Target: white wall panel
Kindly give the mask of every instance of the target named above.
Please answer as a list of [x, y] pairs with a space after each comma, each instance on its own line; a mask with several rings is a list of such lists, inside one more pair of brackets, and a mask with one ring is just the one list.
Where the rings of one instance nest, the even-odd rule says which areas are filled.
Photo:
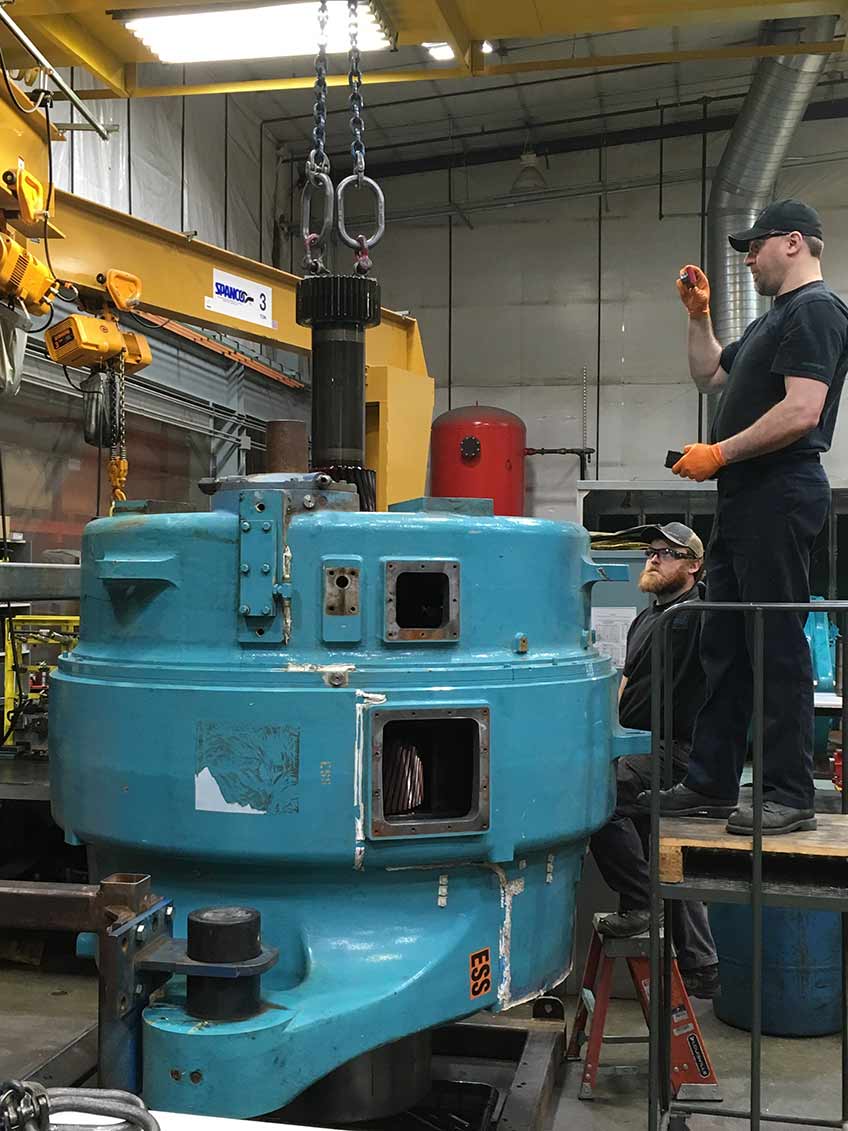
[[[94, 131], [74, 133], [72, 140], [74, 151], [73, 191], [82, 197], [125, 212], [129, 209], [128, 151], [127, 144], [127, 101], [88, 101], [87, 107], [99, 122], [118, 125], [118, 132], [109, 134], [109, 140], [105, 143]], [[75, 87], [82, 90], [102, 86], [102, 81], [93, 79], [86, 71], [75, 70]]]
[[[181, 138], [183, 103], [181, 98], [139, 99], [128, 103], [131, 119], [130, 142], [130, 162], [132, 214], [173, 230], [180, 230], [182, 185]], [[172, 68], [150, 64], [146, 70], [144, 82], [152, 84], [172, 82]]]
[[224, 155], [224, 95], [194, 96], [186, 98], [186, 230], [196, 230], [200, 239], [218, 246], [224, 246]]
[[259, 212], [260, 182], [259, 159], [259, 123], [252, 114], [246, 111], [242, 100], [233, 97], [229, 98], [228, 124], [228, 249], [254, 259], [259, 259], [259, 237], [260, 223]]
[[[71, 140], [72, 134], [68, 131], [65, 141], [57, 141], [53, 143], [52, 152], [54, 172], [54, 183], [57, 188], [67, 191], [71, 191]], [[60, 102], [55, 105], [51, 118], [54, 123], [71, 122], [75, 121], [76, 112], [71, 104], [66, 102]], [[68, 83], [72, 83], [72, 73], [71, 68], [57, 68], [59, 74]]]

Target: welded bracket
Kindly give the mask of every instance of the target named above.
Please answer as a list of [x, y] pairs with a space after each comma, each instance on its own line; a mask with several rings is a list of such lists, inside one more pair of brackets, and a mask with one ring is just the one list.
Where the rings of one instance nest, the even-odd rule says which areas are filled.
[[239, 546], [238, 639], [240, 643], [255, 645], [287, 642], [287, 611], [290, 607], [291, 587], [286, 567], [287, 555], [286, 537], [289, 506], [289, 493], [277, 491], [245, 490], [239, 494]]

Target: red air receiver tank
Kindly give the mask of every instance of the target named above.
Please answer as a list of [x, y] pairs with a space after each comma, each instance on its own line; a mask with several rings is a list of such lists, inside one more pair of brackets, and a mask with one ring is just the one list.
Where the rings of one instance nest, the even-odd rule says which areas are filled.
[[520, 417], [502, 409], [486, 406], [473, 406], [456, 409], [442, 414], [433, 422], [431, 436], [431, 495], [435, 497], [490, 498], [494, 499], [494, 513], [499, 515], [524, 516], [526, 427]]

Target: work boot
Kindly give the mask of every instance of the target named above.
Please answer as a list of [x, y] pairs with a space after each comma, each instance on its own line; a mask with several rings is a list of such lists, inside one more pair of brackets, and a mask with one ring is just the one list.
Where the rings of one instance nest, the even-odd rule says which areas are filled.
[[649, 909], [634, 909], [605, 915], [599, 918], [597, 929], [602, 936], [610, 938], [631, 938], [645, 933], [650, 929], [651, 913]]
[[697, 968], [680, 971], [688, 996], [708, 1000], [717, 997], [720, 991], [719, 965], [717, 963]]
[[[786, 834], [796, 831], [816, 829], [817, 823], [813, 809], [801, 809], [788, 806], [766, 799], [763, 804], [762, 836]], [[729, 818], [726, 828], [729, 833], [749, 836], [753, 835], [754, 816], [752, 807], [747, 805], [735, 809]]]
[[[681, 817], [694, 816], [714, 818], [727, 818], [737, 807], [738, 799], [719, 799], [698, 793], [681, 782], [669, 789], [660, 791], [660, 814], [664, 817]], [[638, 795], [637, 802], [643, 810], [650, 811], [651, 791], [645, 791]]]

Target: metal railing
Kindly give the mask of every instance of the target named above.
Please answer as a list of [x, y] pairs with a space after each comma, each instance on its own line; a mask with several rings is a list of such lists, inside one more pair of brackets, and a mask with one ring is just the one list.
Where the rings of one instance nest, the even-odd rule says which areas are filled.
[[[848, 1130], [848, 890], [839, 907], [842, 929], [841, 1119], [824, 1119], [763, 1113], [761, 1063], [762, 1046], [763, 774], [764, 750], [764, 656], [765, 616], [821, 612], [835, 614], [838, 629], [843, 689], [845, 684], [848, 635], [848, 601], [820, 601], [804, 603], [728, 603], [697, 601], [673, 605], [657, 619], [652, 640], [652, 730], [651, 837], [651, 968], [649, 1086], [649, 1131], [685, 1126], [685, 1116], [698, 1114], [749, 1120], [752, 1131], [759, 1131], [761, 1124], [774, 1122]], [[750, 1075], [750, 1111], [744, 1111], [711, 1104], [675, 1103], [670, 1096], [670, 1018], [672, 950], [670, 905], [673, 899], [692, 898], [694, 894], [684, 878], [672, 895], [660, 885], [660, 788], [672, 786], [671, 758], [666, 759], [665, 782], [661, 783], [661, 748], [663, 735], [673, 735], [673, 669], [669, 637], [672, 620], [679, 615], [702, 615], [707, 612], [743, 615], [754, 627], [746, 633], [753, 674], [752, 718], [753, 818], [752, 857], [749, 892], [752, 915], [752, 988]], [[841, 724], [843, 749], [848, 731], [848, 695], [841, 693]], [[841, 814], [848, 814], [848, 793], [842, 784]], [[723, 898], [719, 889], [710, 897], [717, 903]], [[664, 913], [665, 930], [660, 938], [660, 916]], [[810, 885], [810, 903], [815, 901], [815, 887]], [[706, 898], [702, 890], [694, 898]]]

